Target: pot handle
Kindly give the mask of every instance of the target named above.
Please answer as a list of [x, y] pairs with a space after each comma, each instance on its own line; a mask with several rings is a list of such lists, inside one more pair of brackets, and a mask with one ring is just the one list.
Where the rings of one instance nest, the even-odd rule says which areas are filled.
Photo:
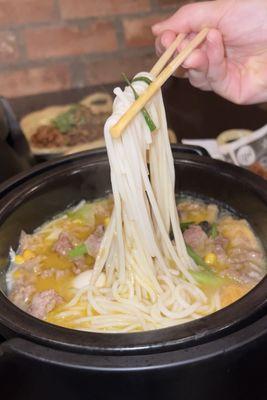
[[182, 153], [194, 155], [209, 157], [211, 157], [207, 150], [204, 148], [200, 146], [184, 144], [173, 144], [172, 147], [173, 151], [178, 153]]

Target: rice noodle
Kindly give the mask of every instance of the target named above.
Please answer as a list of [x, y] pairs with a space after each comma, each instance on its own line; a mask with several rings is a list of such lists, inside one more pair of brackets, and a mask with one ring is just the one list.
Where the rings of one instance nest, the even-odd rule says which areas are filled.
[[[114, 89], [115, 97], [112, 116], [106, 122], [104, 132], [111, 172], [111, 178], [114, 201], [114, 207], [110, 222], [106, 230], [93, 270], [90, 283], [86, 289], [79, 292], [68, 306], [75, 306], [87, 290], [88, 317], [73, 319], [73, 325], [88, 321], [88, 330], [100, 332], [128, 332], [160, 328], [186, 322], [210, 313], [220, 307], [218, 293], [209, 299], [197, 285], [190, 271], [199, 269], [188, 255], [181, 230], [175, 200], [175, 175], [173, 159], [169, 141], [165, 112], [161, 92], [157, 93], [146, 108], [157, 127], [157, 132], [150, 132], [142, 114], [140, 112], [129, 125], [120, 138], [113, 139], [110, 134], [110, 129], [126, 111], [135, 99], [131, 88], [127, 86], [124, 91], [118, 88]], [[104, 288], [98, 288], [95, 284], [101, 272], [106, 273], [106, 283]], [[132, 84], [139, 94], [148, 88], [144, 81], [137, 81]], [[137, 74], [153, 79], [148, 73]], [[171, 229], [175, 240], [169, 239]]]

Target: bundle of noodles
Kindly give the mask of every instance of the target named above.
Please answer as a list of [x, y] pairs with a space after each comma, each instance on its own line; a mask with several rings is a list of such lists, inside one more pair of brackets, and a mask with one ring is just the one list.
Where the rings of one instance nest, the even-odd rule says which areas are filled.
[[[113, 107], [113, 113], [106, 122], [104, 133], [111, 171], [111, 178], [114, 201], [114, 209], [97, 257], [89, 286], [81, 290], [71, 303], [73, 307], [81, 296], [87, 294], [87, 317], [75, 322], [88, 322], [88, 331], [126, 332], [146, 330], [164, 327], [186, 322], [210, 313], [218, 309], [220, 305], [216, 294], [208, 299], [193, 278], [192, 271], [199, 269], [188, 254], [180, 227], [175, 200], [175, 175], [173, 159], [169, 141], [164, 106], [160, 91], [145, 108], [158, 129], [151, 133], [142, 113], [138, 114], [119, 138], [113, 139], [109, 130], [127, 110], [134, 100], [134, 92], [128, 85], [123, 92], [119, 87], [114, 90], [116, 96]], [[144, 79], [132, 83], [137, 93], [141, 93], [148, 87]], [[105, 275], [105, 285], [101, 288], [96, 283], [101, 273]], [[147, 72], [136, 75], [153, 79]], [[170, 232], [173, 233], [174, 240], [170, 240]]]

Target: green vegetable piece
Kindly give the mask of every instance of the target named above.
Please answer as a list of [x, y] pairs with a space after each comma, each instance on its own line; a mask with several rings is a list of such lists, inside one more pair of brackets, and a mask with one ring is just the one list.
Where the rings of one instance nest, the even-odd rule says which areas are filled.
[[180, 222], [180, 227], [183, 233], [186, 229], [187, 229], [193, 224], [195, 223], [193, 222], [189, 222], [190, 221], [186, 222]]
[[79, 107], [79, 105], [73, 105], [65, 112], [60, 114], [53, 120], [52, 121], [52, 125], [59, 130], [63, 134], [67, 133], [73, 128], [81, 123], [81, 121], [77, 121], [76, 114], [77, 111]]
[[86, 245], [84, 243], [80, 245], [78, 245], [71, 250], [69, 251], [68, 256], [74, 258], [79, 257], [83, 255], [88, 253]]
[[195, 263], [204, 268], [200, 271], [190, 271], [191, 274], [199, 284], [201, 284], [217, 286], [221, 285], [224, 281], [224, 279], [216, 275], [199, 255], [188, 245], [186, 245], [187, 251], [189, 255], [195, 262]]
[[222, 284], [224, 279], [218, 276], [214, 273], [211, 271], [205, 270], [203, 271], [190, 271], [191, 274], [199, 284], [201, 284], [213, 286], [218, 286]]
[[150, 115], [144, 107], [141, 111], [149, 128], [151, 132], [153, 132], [157, 129], [156, 126], [150, 116]]
[[209, 267], [202, 258], [202, 257], [197, 254], [192, 248], [191, 246], [187, 245], [186, 246], [188, 254], [195, 262], [198, 265], [209, 269]]
[[152, 82], [152, 80], [147, 77], [139, 76], [141, 77], [137, 77], [132, 80], [132, 82], [142, 81], [148, 84], [149, 86]]
[[209, 234], [210, 238], [215, 239], [218, 235], [217, 224], [215, 223], [214, 222], [211, 226], [210, 232]]
[[199, 255], [188, 245], [186, 245], [188, 254], [195, 262], [195, 263], [204, 268], [200, 271], [190, 271], [191, 274], [199, 284], [203, 284], [208, 285], [217, 286], [221, 285], [224, 281], [224, 279], [216, 275]]
[[[144, 107], [141, 111], [148, 126], [148, 127], [152, 133], [153, 132], [156, 130], [156, 126], [152, 119], [151, 119], [150, 115], [146, 109]], [[125, 74], [122, 74], [122, 75], [126, 82], [131, 88], [134, 94], [135, 99], [138, 99], [139, 95], [138, 94], [129, 80]]]
[[95, 213], [93, 204], [84, 204], [83, 206], [74, 211], [68, 211], [67, 214], [70, 219], [80, 219], [87, 222], [87, 223], [94, 224], [95, 220]]

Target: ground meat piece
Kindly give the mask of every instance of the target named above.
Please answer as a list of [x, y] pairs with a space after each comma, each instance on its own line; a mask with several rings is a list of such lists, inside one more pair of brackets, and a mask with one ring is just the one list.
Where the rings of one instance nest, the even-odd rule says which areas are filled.
[[215, 239], [213, 239], [213, 242], [215, 247], [215, 251], [219, 252], [217, 253], [219, 254], [221, 250], [221, 249], [225, 249], [229, 242], [230, 241], [226, 238], [220, 235], [217, 235]]
[[247, 249], [256, 247], [256, 242], [252, 242], [248, 236], [243, 235], [242, 231], [237, 231], [233, 238], [232, 236], [231, 239], [231, 243], [232, 247], [241, 248], [245, 248], [243, 249], [249, 248]]
[[228, 256], [226, 262], [228, 266], [223, 272], [223, 274], [244, 284], [254, 284], [264, 277], [264, 271], [262, 267], [263, 255], [260, 251], [256, 251], [252, 249], [232, 248], [228, 251]]
[[64, 135], [56, 128], [52, 126], [48, 126], [44, 125], [38, 128], [36, 132], [32, 135], [31, 139], [31, 143], [36, 147], [44, 147], [48, 148], [55, 147], [60, 147], [65, 146], [66, 142], [65, 141]]
[[103, 123], [99, 126], [93, 126], [90, 122], [89, 126], [85, 126], [76, 128], [73, 128], [66, 136], [66, 145], [69, 146], [73, 146], [79, 144], [87, 143], [99, 139], [103, 137]]
[[[109, 115], [108, 113], [95, 114], [87, 107], [80, 104], [76, 104], [70, 108], [67, 112], [60, 115], [54, 120], [54, 125], [41, 125], [31, 137], [31, 143], [36, 147], [47, 147], [45, 148], [68, 146], [73, 146], [78, 144], [87, 143], [99, 139], [103, 137], [103, 127], [106, 120]], [[62, 117], [65, 120], [63, 128], [62, 126]], [[66, 127], [66, 122], [68, 123]]]
[[68, 272], [67, 270], [55, 270], [55, 275], [56, 279], [60, 279], [69, 273]]
[[76, 130], [72, 130], [67, 136], [67, 146], [74, 146], [80, 144], [87, 143], [91, 141], [90, 133], [89, 132], [85, 132], [78, 129], [74, 129]]
[[218, 261], [221, 263], [225, 263], [227, 259], [227, 257], [226, 248], [229, 242], [228, 239], [225, 238], [219, 235], [214, 239], [209, 239], [211, 244], [211, 248], [210, 251], [215, 253]]
[[89, 236], [85, 242], [87, 248], [88, 254], [92, 256], [92, 257], [96, 257], [99, 250], [104, 233], [104, 227], [103, 225], [99, 225], [96, 229], [94, 233]]
[[35, 290], [34, 286], [31, 284], [16, 284], [12, 290], [9, 295], [10, 300], [21, 309], [26, 310], [28, 304], [32, 295], [34, 294]]
[[230, 263], [233, 264], [237, 263], [236, 264], [249, 262], [259, 266], [261, 266], [263, 261], [263, 254], [259, 251], [253, 250], [255, 249], [249, 249], [236, 247], [231, 249], [230, 249], [228, 253]]
[[42, 319], [59, 304], [63, 301], [62, 297], [58, 295], [56, 291], [53, 289], [49, 289], [51, 290], [48, 290], [37, 293], [33, 296], [31, 304], [27, 311], [32, 315], [38, 318]]
[[94, 140], [98, 138], [103, 135], [103, 127], [107, 117], [109, 116], [109, 114], [103, 113], [100, 115], [93, 114], [89, 108], [83, 105], [79, 105], [79, 107], [76, 107], [75, 115], [76, 127], [73, 128], [73, 130], [81, 130], [85, 132], [90, 132], [90, 136], [91, 140]]
[[22, 265], [25, 270], [30, 271], [37, 273], [41, 272], [40, 271], [41, 265], [40, 265], [42, 260], [46, 257], [44, 256], [37, 256], [33, 258], [25, 261], [24, 262]]
[[191, 225], [188, 229], [187, 228], [183, 234], [184, 238], [184, 239], [187, 245], [191, 246], [195, 251], [201, 251], [204, 249], [206, 242], [208, 238], [207, 234], [203, 231], [201, 227], [197, 225]]
[[84, 257], [79, 257], [73, 260], [74, 266], [73, 265], [72, 270], [75, 275], [79, 274], [87, 269], [88, 269], [88, 265], [86, 264], [85, 259]]
[[[253, 264], [251, 264], [248, 262], [245, 264], [237, 264], [230, 266], [224, 270], [223, 270], [221, 275], [226, 276], [239, 282], [243, 284], [252, 284], [254, 285], [258, 283], [264, 276], [265, 275], [263, 270], [258, 268]], [[254, 268], [256, 267], [257, 269]]]
[[89, 108], [81, 104], [77, 104], [68, 111], [69, 117], [71, 114], [71, 122], [72, 122], [65, 133], [66, 146], [73, 146], [79, 144], [87, 143], [103, 137], [103, 126], [108, 114], [101, 113], [101, 115], [97, 115], [93, 114]]
[[221, 275], [226, 276], [243, 284], [255, 285], [265, 275], [264, 264], [264, 254], [253, 232], [246, 221], [233, 219], [232, 217], [226, 216], [218, 222], [218, 234], [215, 239], [208, 237], [199, 225], [191, 225], [184, 233], [184, 237], [186, 244], [190, 245], [197, 254], [204, 258], [209, 253], [214, 253], [216, 256], [216, 262], [213, 268], [218, 268]]
[[219, 221], [218, 229], [221, 234], [228, 239], [229, 245], [227, 248], [225, 260], [221, 263], [227, 267], [223, 270], [223, 274], [242, 283], [255, 284], [264, 276], [264, 254], [251, 228], [245, 220], [238, 220], [228, 216]]
[[43, 270], [40, 274], [40, 276], [42, 279], [46, 279], [51, 277], [55, 274], [55, 270], [54, 268], [51, 268]]
[[53, 247], [53, 250], [58, 253], [58, 254], [63, 256], [67, 255], [69, 251], [73, 249], [74, 246], [73, 245], [69, 234], [65, 232], [62, 232], [59, 236]]

